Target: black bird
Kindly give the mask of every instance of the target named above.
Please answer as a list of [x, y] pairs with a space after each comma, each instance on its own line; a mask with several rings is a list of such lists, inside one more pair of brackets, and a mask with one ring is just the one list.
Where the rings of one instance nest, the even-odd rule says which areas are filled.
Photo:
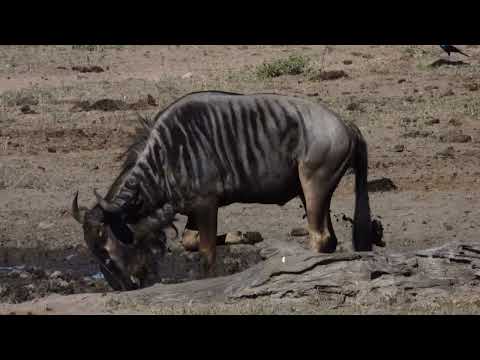
[[460, 50], [454, 46], [450, 45], [440, 45], [441, 48], [447, 53], [449, 57], [451, 53], [459, 53], [467, 57], [469, 57], [470, 56], [464, 53]]

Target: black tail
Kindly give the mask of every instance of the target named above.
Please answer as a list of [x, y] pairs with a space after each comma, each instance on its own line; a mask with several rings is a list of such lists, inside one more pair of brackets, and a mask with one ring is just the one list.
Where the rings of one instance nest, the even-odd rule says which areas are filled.
[[368, 156], [367, 145], [363, 137], [358, 129], [355, 129], [357, 133], [357, 141], [354, 156], [354, 162], [353, 166], [355, 173], [355, 205], [353, 231], [353, 246], [355, 251], [372, 251], [372, 225], [367, 183], [368, 173]]

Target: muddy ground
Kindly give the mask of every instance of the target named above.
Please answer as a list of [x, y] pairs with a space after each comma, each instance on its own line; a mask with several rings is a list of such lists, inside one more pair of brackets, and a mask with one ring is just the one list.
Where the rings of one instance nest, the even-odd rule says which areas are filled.
[[[382, 221], [388, 250], [397, 252], [434, 247], [455, 240], [477, 239], [480, 223], [479, 192], [480, 174], [480, 74], [480, 46], [463, 46], [470, 58], [452, 55], [451, 62], [438, 46], [323, 46], [86, 46], [0, 46], [0, 309], [4, 314], [15, 310], [15, 304], [54, 294], [63, 295], [110, 291], [84, 246], [81, 227], [70, 217], [69, 208], [75, 191], [79, 190], [81, 204], [93, 205], [93, 187], [104, 193], [118, 173], [121, 162], [119, 158], [135, 132], [137, 114], [152, 116], [165, 105], [188, 92], [202, 90], [221, 90], [247, 93], [272, 92], [297, 96], [324, 103], [359, 126], [368, 142], [370, 155], [370, 180], [389, 179], [396, 187], [370, 193], [373, 214]], [[239, 261], [242, 250], [226, 250], [230, 272], [239, 271], [264, 258], [265, 244], [280, 243], [282, 249], [306, 239], [289, 236], [291, 229], [306, 226], [299, 200], [293, 200], [284, 207], [236, 204], [220, 210], [220, 231], [259, 231], [265, 243], [245, 246], [249, 261]], [[175, 309], [174, 313], [328, 313], [333, 310], [321, 306], [314, 301], [293, 306], [287, 301], [277, 304], [265, 299], [243, 305]], [[332, 211], [339, 221], [334, 221], [340, 240], [346, 244], [351, 240], [342, 220], [343, 213], [351, 217], [353, 205], [353, 177], [347, 176], [335, 194]], [[269, 78], [258, 77], [257, 70], [261, 64], [289, 58], [292, 54], [307, 59], [309, 71]], [[184, 271], [195, 263], [195, 254], [183, 255]], [[469, 304], [467, 313], [479, 313], [480, 306]], [[157, 308], [146, 312], [169, 313], [165, 309]], [[449, 305], [444, 312], [450, 313], [459, 310]], [[360, 312], [355, 307], [341, 312]], [[323, 72], [334, 76], [311, 76]]]

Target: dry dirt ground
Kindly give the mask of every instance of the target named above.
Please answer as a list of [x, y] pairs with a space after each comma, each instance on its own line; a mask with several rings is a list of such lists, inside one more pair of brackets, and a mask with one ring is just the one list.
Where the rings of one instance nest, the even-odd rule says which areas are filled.
[[[480, 46], [463, 46], [470, 58], [453, 55], [451, 64], [438, 46], [336, 46], [244, 46], [0, 46], [0, 313], [29, 312], [41, 297], [110, 291], [84, 246], [81, 227], [68, 214], [74, 191], [79, 190], [81, 204], [93, 205], [93, 187], [104, 193], [120, 169], [119, 156], [129, 143], [135, 130], [137, 114], [152, 116], [171, 101], [191, 91], [220, 90], [246, 93], [272, 92], [302, 97], [325, 104], [360, 127], [369, 144], [371, 180], [388, 178], [397, 188], [370, 194], [373, 214], [382, 221], [388, 251], [400, 251], [428, 248], [462, 239], [476, 240], [480, 226], [479, 188], [480, 162]], [[292, 228], [306, 226], [299, 200], [295, 200], [282, 207], [238, 204], [222, 209], [219, 217], [220, 231], [259, 231], [267, 243], [281, 239], [286, 244], [302, 240], [287, 236]], [[195, 307], [188, 304], [174, 308], [117, 307], [109, 294], [108, 312], [127, 313], [360, 313], [369, 311], [353, 307], [339, 310], [326, 308], [313, 300], [301, 304], [263, 300]], [[308, 72], [271, 78], [259, 78], [255, 72], [261, 64], [287, 58], [297, 54], [308, 60], [310, 68], [317, 71], [343, 70], [347, 76], [324, 80], [313, 79]], [[435, 304], [417, 309], [375, 309], [371, 311], [429, 313], [480, 313], [480, 302], [464, 299], [454, 304]], [[353, 213], [353, 178], [344, 178], [335, 195], [332, 210], [337, 219]], [[62, 309], [35, 309], [34, 313], [87, 312], [96, 306], [80, 306], [79, 294], [74, 301]], [[340, 240], [348, 244], [351, 235], [342, 230], [341, 219], [337, 224]]]

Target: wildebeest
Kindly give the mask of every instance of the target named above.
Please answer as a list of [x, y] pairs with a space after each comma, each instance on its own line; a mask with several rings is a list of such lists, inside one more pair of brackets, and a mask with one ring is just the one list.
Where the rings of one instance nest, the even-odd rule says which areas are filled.
[[[347, 169], [353, 169], [356, 175], [353, 244], [355, 251], [370, 251], [372, 247], [372, 226], [367, 185], [367, 145], [360, 131], [354, 124], [342, 121], [337, 115], [322, 105], [298, 98], [271, 94], [247, 95], [209, 91], [187, 94], [162, 111], [144, 128], [141, 139], [133, 145], [129, 151], [122, 171], [104, 199], [95, 191], [98, 204], [91, 209], [79, 208], [76, 194], [72, 207], [74, 218], [83, 224], [85, 240], [113, 289], [128, 290], [142, 287], [146, 271], [152, 266], [152, 249], [164, 243], [166, 228], [172, 224], [176, 213], [188, 216], [183, 242], [199, 241], [198, 248], [207, 269], [211, 269], [216, 257], [217, 225], [218, 208], [234, 203], [254, 203], [283, 205], [299, 195], [306, 210], [311, 246], [314, 251], [324, 253], [335, 252], [337, 241], [330, 218], [330, 204], [333, 193]], [[191, 235], [198, 231], [199, 238]]]

